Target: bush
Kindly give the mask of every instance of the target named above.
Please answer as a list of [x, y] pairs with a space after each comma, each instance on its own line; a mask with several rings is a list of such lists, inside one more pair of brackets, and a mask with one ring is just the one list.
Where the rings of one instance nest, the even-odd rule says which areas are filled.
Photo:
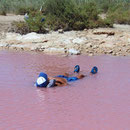
[[8, 31], [19, 33], [23, 35], [24, 34], [26, 34], [30, 32], [28, 25], [23, 21], [18, 22], [14, 21], [12, 24], [11, 29]]
[[47, 0], [44, 6], [45, 10], [45, 14], [47, 17], [47, 25], [49, 25], [49, 28], [56, 30], [60, 28], [64, 29], [65, 30], [82, 30], [86, 28], [89, 28], [98, 27], [97, 23], [98, 23], [99, 18], [98, 16], [99, 12], [95, 3], [89, 2], [91, 3], [80, 4], [77, 6], [75, 2], [72, 0]]
[[[62, 29], [66, 31], [71, 30], [82, 30], [86, 28], [108, 27], [111, 26], [112, 26], [112, 22], [109, 19], [101, 20], [98, 15], [99, 15], [99, 12], [95, 3], [91, 2], [82, 4], [82, 3], [77, 6], [75, 2], [72, 0], [47, 0], [43, 7], [43, 12], [32, 10], [34, 9], [28, 11], [29, 15], [29, 18], [26, 18], [25, 21], [26, 23], [19, 22], [21, 23], [17, 24], [19, 23], [15, 23], [15, 28], [16, 26], [15, 32], [20, 32], [18, 33], [24, 34], [27, 32], [46, 33], [49, 28], [49, 30], [53, 30], [55, 31], [62, 28]], [[25, 14], [24, 10], [23, 11]]]
[[43, 20], [45, 20], [45, 16], [39, 11], [35, 12], [34, 10], [33, 12], [29, 13], [29, 18], [28, 19], [24, 19], [26, 20], [26, 24], [28, 25], [29, 29], [31, 32], [42, 33], [46, 33], [47, 32], [46, 27], [45, 21]]
[[37, 11], [35, 8], [31, 7], [21, 7], [17, 9], [16, 14], [23, 15], [25, 15], [26, 13], [30, 14], [29, 13]]
[[115, 7], [109, 9], [111, 10], [109, 10], [107, 15], [109, 16], [107, 18], [111, 20], [112, 22], [120, 24], [130, 24], [130, 9], [129, 8], [130, 4], [129, 3], [126, 7], [126, 5], [124, 6], [121, 4], [120, 4]]
[[1, 0], [0, 3], [0, 15], [6, 15], [8, 10], [8, 7], [9, 5], [7, 1]]
[[[55, 31], [62, 28], [62, 29], [66, 31], [69, 30], [82, 30], [86, 28], [108, 27], [112, 27], [114, 23], [123, 23], [130, 24], [130, 11], [129, 7], [130, 5], [128, 2], [124, 2], [119, 4], [117, 1], [97, 0], [93, 0], [93, 2], [89, 2], [89, 0], [42, 0], [38, 0], [38, 2], [31, 0], [26, 1], [24, 0], [20, 0], [21, 4], [18, 1], [15, 6], [15, 8], [18, 4], [18, 7], [14, 9], [17, 13], [18, 14], [23, 14], [28, 13], [30, 18], [26, 19], [25, 18], [25, 23], [20, 22], [19, 24], [15, 22], [16, 30], [14, 31], [18, 32], [25, 34], [23, 33], [29, 32], [46, 33], [48, 29], [51, 30], [55, 30]], [[107, 18], [105, 19], [101, 19], [98, 15], [102, 12], [106, 12], [107, 14]], [[42, 4], [39, 4], [39, 2], [42, 3], [44, 2], [43, 6], [42, 11], [38, 11]], [[7, 11], [7, 7], [6, 6], [7, 2], [5, 2], [4, 6], [2, 7], [6, 9], [3, 11]], [[22, 31], [20, 32], [20, 28]], [[122, 1], [124, 0], [119, 0]], [[24, 6], [27, 5], [29, 6]]]
[[61, 19], [56, 16], [48, 14], [46, 17], [45, 24], [47, 29], [48, 28], [50, 30], [54, 30], [55, 31], [62, 28], [62, 29], [67, 30], [68, 30], [67, 26], [68, 28], [68, 24], [62, 21], [62, 19]]
[[2, 10], [4, 11], [0, 11], [0, 15], [2, 15], [6, 16], [6, 11]]
[[32, 32], [41, 33], [45, 33], [47, 32], [46, 25], [43, 18], [45, 18], [41, 12], [39, 11], [35, 12], [31, 12], [29, 15], [29, 18], [25, 19], [25, 23], [24, 21], [16, 22], [15, 20], [12, 24], [12, 26], [10, 30], [10, 31], [22, 34], [26, 34]]
[[85, 24], [82, 22], [78, 21], [73, 24], [73, 29], [76, 30], [82, 30], [86, 28]]

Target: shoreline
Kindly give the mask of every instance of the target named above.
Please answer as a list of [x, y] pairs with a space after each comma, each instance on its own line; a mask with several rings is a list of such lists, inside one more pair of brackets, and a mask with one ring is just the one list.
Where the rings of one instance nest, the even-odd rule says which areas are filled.
[[[8, 32], [7, 22], [5, 22], [5, 31], [4, 29], [0, 30], [0, 49], [6, 49], [34, 51], [38, 51], [49, 54], [58, 54], [73, 55], [77, 55], [84, 54], [89, 56], [98, 55], [104, 55], [104, 54], [116, 56], [129, 56], [130, 54], [130, 25], [123, 26], [121, 25], [114, 25], [114, 28], [108, 28], [86, 29], [82, 31], [73, 31], [63, 32], [63, 30], [56, 31], [56, 32], [52, 31], [46, 34], [38, 34], [33, 32], [25, 35], [21, 35], [16, 33], [12, 33]], [[6, 17], [5, 21], [8, 21], [8, 27], [12, 20], [20, 21], [23, 19], [23, 15], [18, 17], [11, 15], [13, 16], [0, 16], [0, 19], [4, 17]], [[4, 20], [2, 22], [4, 25]], [[1, 26], [1, 21], [0, 24]]]

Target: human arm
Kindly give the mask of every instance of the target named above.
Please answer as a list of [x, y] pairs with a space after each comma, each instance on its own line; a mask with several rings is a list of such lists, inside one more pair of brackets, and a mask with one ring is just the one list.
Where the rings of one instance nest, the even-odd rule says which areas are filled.
[[67, 84], [67, 80], [63, 78], [59, 77], [49, 77], [49, 80], [55, 80], [55, 82], [54, 86], [66, 86]]

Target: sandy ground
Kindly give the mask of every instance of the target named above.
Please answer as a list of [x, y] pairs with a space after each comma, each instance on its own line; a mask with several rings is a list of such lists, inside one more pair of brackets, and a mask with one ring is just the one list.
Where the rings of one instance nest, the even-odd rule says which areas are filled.
[[130, 25], [120, 25], [114, 24], [114, 28], [104, 28], [92, 29], [81, 31], [74, 31], [64, 32], [60, 31], [54, 32], [53, 31], [48, 33], [49, 34], [41, 34], [31, 33], [26, 35], [22, 35], [14, 33], [9, 33], [7, 29], [11, 26], [11, 22], [16, 21], [22, 21], [24, 20], [24, 16], [22, 16], [18, 15], [18, 16], [9, 14], [11, 15], [4, 16], [0, 16], [0, 47], [1, 49], [5, 49], [26, 50], [37, 51], [41, 51], [45, 53], [60, 53], [68, 55], [69, 54], [86, 54], [91, 56], [95, 55], [108, 54], [117, 56], [121, 55], [122, 56], [130, 55]]
[[0, 15], [0, 32], [4, 32], [3, 31], [7, 32], [8, 30], [8, 29], [13, 21], [23, 21], [24, 20], [24, 16], [19, 15], [7, 14], [9, 15], [5, 16]]

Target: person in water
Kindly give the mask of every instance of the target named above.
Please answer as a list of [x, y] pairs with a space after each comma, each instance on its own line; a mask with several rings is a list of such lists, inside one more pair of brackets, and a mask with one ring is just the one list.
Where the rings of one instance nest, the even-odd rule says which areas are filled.
[[[74, 74], [75, 72], [77, 76], [71, 77], [70, 78], [68, 73], [63, 74], [65, 75], [60, 75], [53, 77], [48, 77], [47, 74], [46, 74], [42, 72], [40, 73], [37, 79], [36, 84], [37, 87], [45, 87], [50, 88], [48, 87], [62, 86], [66, 86], [68, 82], [76, 81], [77, 80], [81, 79], [85, 77], [85, 75], [79, 73], [80, 71], [80, 66], [78, 65], [77, 64], [74, 68]], [[98, 68], [95, 66], [94, 66], [91, 71], [90, 73], [92, 74], [96, 74], [98, 72]]]

